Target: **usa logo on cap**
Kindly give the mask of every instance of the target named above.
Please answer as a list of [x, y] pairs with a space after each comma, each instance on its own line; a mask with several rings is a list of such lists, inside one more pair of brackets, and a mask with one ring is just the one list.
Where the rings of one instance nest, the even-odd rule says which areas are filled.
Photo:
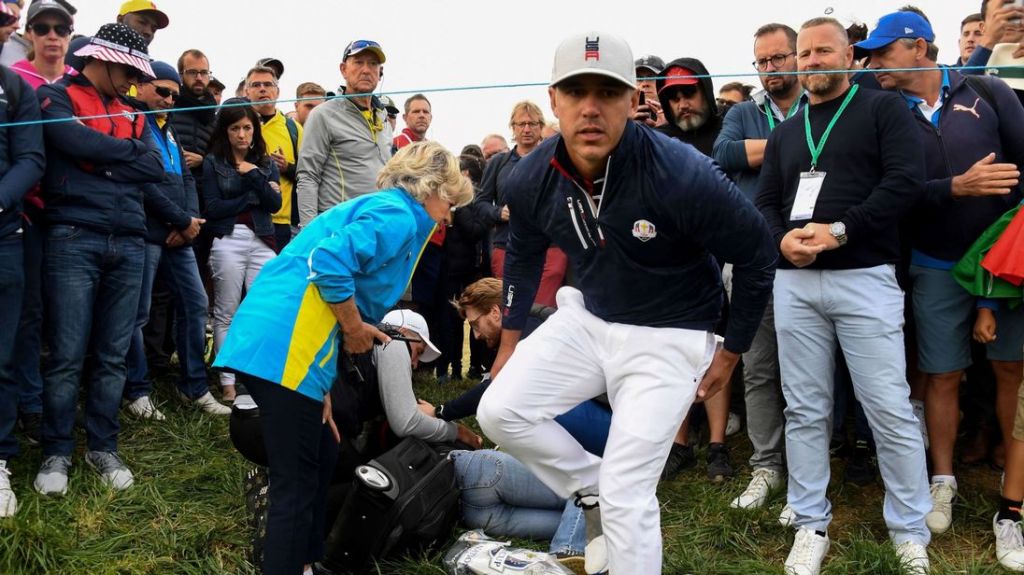
[[592, 39], [586, 36], [585, 43], [585, 55], [584, 60], [587, 61], [592, 59], [599, 61], [600, 59], [599, 37]]

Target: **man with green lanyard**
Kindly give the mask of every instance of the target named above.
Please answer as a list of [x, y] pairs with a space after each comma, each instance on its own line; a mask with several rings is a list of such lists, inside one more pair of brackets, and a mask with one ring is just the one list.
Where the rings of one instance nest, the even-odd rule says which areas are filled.
[[830, 543], [826, 532], [833, 513], [825, 494], [829, 483], [829, 442], [837, 342], [847, 360], [857, 398], [861, 401], [877, 444], [879, 465], [886, 492], [883, 515], [897, 554], [908, 573], [922, 574], [928, 571], [926, 514], [931, 510], [923, 440], [909, 400], [903, 340], [904, 298], [894, 273], [900, 254], [899, 221], [924, 195], [925, 159], [920, 135], [906, 103], [896, 94], [850, 86], [848, 74], [833, 72], [852, 68], [853, 52], [843, 26], [830, 17], [806, 21], [798, 35], [796, 61], [809, 104], [791, 120], [778, 125], [768, 140], [756, 204], [768, 222], [782, 257], [773, 288], [782, 388], [786, 403], [786, 450], [789, 475], [787, 499], [794, 515], [795, 541], [786, 563], [787, 574], [817, 575]]
[[392, 131], [384, 104], [373, 94], [381, 79], [386, 58], [380, 44], [371, 40], [355, 40], [344, 49], [340, 70], [345, 82], [344, 95], [333, 98], [314, 109], [307, 118], [296, 170], [296, 191], [300, 228], [305, 227], [319, 214], [342, 202], [376, 191], [375, 177], [391, 157]]
[[[754, 66], [761, 74], [760, 79], [764, 90], [753, 100], [735, 105], [726, 116], [720, 133], [714, 145], [714, 158], [751, 202], [755, 199], [767, 139], [777, 126], [800, 110], [806, 99], [796, 73], [796, 31], [784, 24], [770, 23], [760, 27], [754, 35]], [[784, 454], [784, 400], [781, 391], [774, 314], [770, 303], [750, 349], [744, 356], [744, 396], [747, 407], [747, 432], [754, 449], [749, 461], [752, 472], [750, 483], [731, 503], [733, 508], [756, 509], [766, 505], [770, 494], [782, 485], [785, 477]]]

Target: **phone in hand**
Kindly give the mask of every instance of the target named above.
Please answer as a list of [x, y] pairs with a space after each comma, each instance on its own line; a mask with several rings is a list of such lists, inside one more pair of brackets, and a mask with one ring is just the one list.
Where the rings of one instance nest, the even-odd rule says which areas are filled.
[[644, 117], [636, 117], [635, 120], [645, 124], [648, 119], [653, 121], [657, 118], [650, 106], [646, 104], [646, 93], [640, 90], [639, 99], [639, 103], [637, 111], [638, 113], [647, 115]]
[[[1003, 8], [1015, 7], [1016, 8], [1024, 8], [1024, 0], [1004, 0]], [[1015, 18], [1008, 21], [1011, 23], [1018, 26], [1022, 24], [1022, 18]]]

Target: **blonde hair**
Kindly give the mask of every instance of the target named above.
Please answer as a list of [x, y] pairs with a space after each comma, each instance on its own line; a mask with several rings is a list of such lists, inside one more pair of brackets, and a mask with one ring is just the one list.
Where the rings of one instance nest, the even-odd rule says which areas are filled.
[[411, 144], [399, 150], [380, 172], [377, 178], [377, 188], [382, 189], [396, 187], [402, 188], [420, 203], [425, 202], [431, 194], [458, 207], [468, 204], [473, 198], [472, 184], [461, 172], [458, 159], [437, 142], [423, 141]]
[[542, 111], [539, 106], [532, 102], [524, 100], [515, 104], [510, 115], [509, 125], [511, 128], [516, 116], [520, 113], [524, 112], [541, 123], [542, 127], [545, 123], [545, 119]]

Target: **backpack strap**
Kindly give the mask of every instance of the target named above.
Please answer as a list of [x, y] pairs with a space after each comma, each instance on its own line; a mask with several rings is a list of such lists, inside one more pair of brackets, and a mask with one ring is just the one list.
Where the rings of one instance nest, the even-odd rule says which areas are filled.
[[297, 163], [298, 155], [298, 129], [294, 120], [285, 116], [286, 127], [290, 137], [293, 150], [293, 155]]
[[[297, 167], [298, 155], [298, 128], [295, 121], [285, 115], [285, 122], [290, 138], [293, 150], [293, 155]], [[298, 207], [297, 190], [297, 181], [292, 190], [291, 207], [290, 221], [293, 226], [297, 226], [300, 220]]]

